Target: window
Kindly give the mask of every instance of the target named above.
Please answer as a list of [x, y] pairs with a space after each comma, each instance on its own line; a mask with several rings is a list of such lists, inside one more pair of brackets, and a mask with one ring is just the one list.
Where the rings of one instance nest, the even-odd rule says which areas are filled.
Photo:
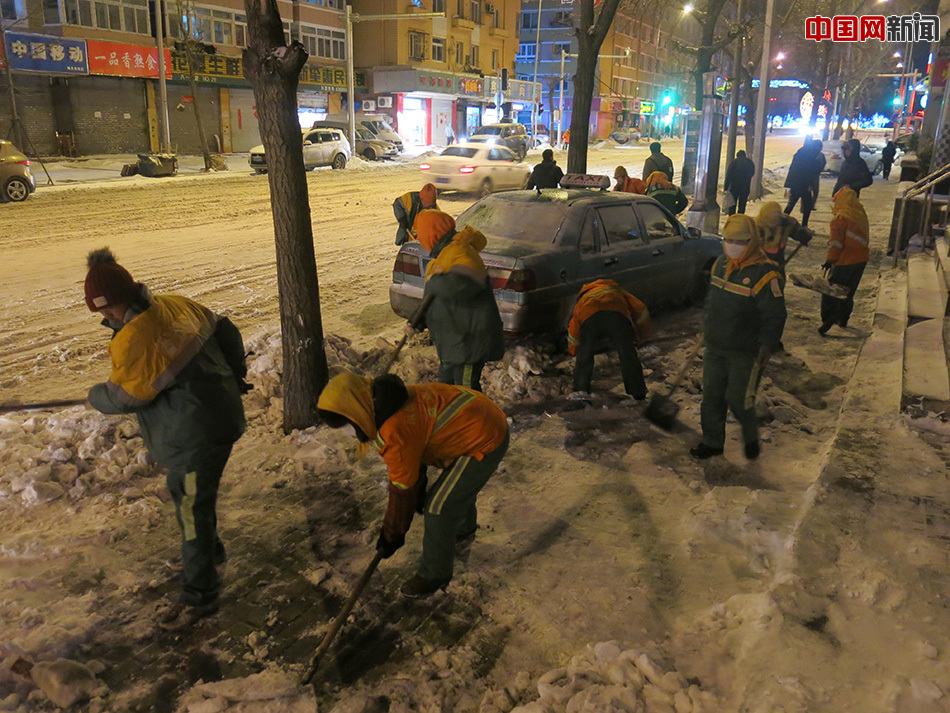
[[469, 65], [474, 68], [478, 68], [480, 66], [479, 51], [479, 47], [474, 45], [471, 48]]
[[[15, 20], [25, 15], [21, 0], [0, 0], [0, 19], [5, 20]], [[56, 13], [58, 16], [58, 8]], [[54, 24], [59, 24], [58, 21]]]
[[565, 43], [552, 43], [552, 57], [556, 59], [560, 59], [562, 54], [566, 54], [570, 53], [571, 43], [567, 42]]
[[440, 38], [433, 38], [432, 43], [431, 59], [434, 61], [445, 62], [445, 40]]
[[496, 5], [492, 14], [492, 27], [496, 28], [500, 28], [500, 13]]
[[433, 0], [433, 6], [432, 8], [433, 12], [445, 12], [445, 0]]
[[481, 24], [482, 19], [482, 15], [481, 0], [470, 0], [470, 18], [473, 22], [477, 24]]
[[464, 46], [462, 42], [456, 42], [455, 47], [455, 63], [460, 66], [463, 65], [465, 57], [464, 56]]
[[557, 11], [551, 24], [553, 25], [570, 26], [572, 25], [572, 15], [571, 11]]
[[426, 34], [419, 32], [409, 31], [409, 59], [419, 61], [425, 60]]
[[488, 157], [489, 161], [501, 161], [514, 162], [514, 156], [508, 149], [495, 147], [488, 152]]
[[645, 202], [638, 204], [638, 209], [646, 227], [647, 236], [650, 241], [672, 238], [679, 238], [681, 234], [678, 226], [661, 208], [654, 204]]
[[597, 252], [597, 237], [600, 228], [599, 221], [596, 211], [590, 210], [587, 214], [580, 235], [579, 250], [582, 255], [589, 255]]
[[605, 206], [598, 209], [606, 235], [608, 246], [627, 243], [628, 244], [632, 241], [640, 242], [640, 230], [639, 223], [631, 205], [617, 205]]
[[456, 13], [459, 18], [465, 18], [464, 12], [465, 0], [457, 0]]
[[230, 45], [234, 45], [233, 22], [233, 15], [229, 12], [214, 10], [212, 13], [212, 35], [214, 44]]
[[317, 49], [316, 56], [329, 59], [335, 59], [342, 60], [346, 59], [345, 34], [342, 30], [335, 30], [321, 27], [317, 27]]
[[533, 61], [535, 57], [536, 44], [532, 42], [529, 43], [525, 42], [519, 44], [516, 57], [516, 61]]
[[522, 29], [536, 29], [538, 25], [538, 13], [522, 12]]
[[[103, 29], [142, 34], [149, 34], [150, 30], [147, 0], [64, 0], [65, 23]], [[45, 14], [52, 15], [52, 7]]]
[[491, 64], [490, 69], [494, 71], [498, 69], [499, 66], [498, 61], [499, 54], [497, 50], [492, 50], [491, 55]]

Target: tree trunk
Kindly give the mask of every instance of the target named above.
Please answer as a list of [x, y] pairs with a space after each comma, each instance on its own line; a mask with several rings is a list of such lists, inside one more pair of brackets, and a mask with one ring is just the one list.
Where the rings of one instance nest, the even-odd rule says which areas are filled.
[[300, 70], [308, 57], [302, 45], [296, 41], [285, 47], [282, 24], [276, 0], [245, 0], [250, 42], [243, 55], [245, 72], [253, 87], [261, 134], [265, 149], [274, 225], [283, 353], [284, 430], [302, 429], [318, 423], [317, 404], [319, 395], [329, 379], [324, 345], [308, 192], [302, 151], [302, 137], [296, 111], [296, 92]]
[[206, 136], [202, 122], [199, 107], [199, 99], [198, 95], [194, 69], [195, 62], [193, 53], [195, 52], [192, 41], [188, 41], [186, 48], [186, 53], [190, 88], [192, 93], [193, 101], [193, 107], [204, 164], [206, 172], [211, 170], [212, 165], [210, 153]]

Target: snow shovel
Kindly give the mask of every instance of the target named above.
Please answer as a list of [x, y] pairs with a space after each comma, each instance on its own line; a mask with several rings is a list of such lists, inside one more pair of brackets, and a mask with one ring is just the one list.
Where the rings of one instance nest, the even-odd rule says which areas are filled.
[[703, 338], [701, 335], [689, 352], [680, 370], [674, 378], [666, 395], [658, 394], [654, 395], [644, 411], [644, 417], [664, 430], [671, 430], [675, 424], [680, 406], [671, 400], [671, 396], [682, 381], [703, 344]]
[[807, 289], [813, 290], [836, 299], [847, 299], [850, 292], [849, 288], [845, 285], [830, 283], [826, 277], [820, 276], [789, 274], [789, 278], [794, 285]]
[[58, 408], [86, 404], [86, 398], [81, 399], [61, 400], [53, 401], [32, 403], [11, 405], [0, 405], [0, 413], [5, 413], [28, 410], [34, 410]]
[[355, 587], [349, 598], [345, 603], [341, 611], [333, 622], [330, 629], [315, 653], [308, 673], [302, 682], [303, 686], [310, 684], [323, 658], [340, 629], [352, 610], [357, 600], [367, 585], [372, 575], [383, 557], [383, 553], [378, 550]]
[[[407, 341], [409, 334], [404, 334], [386, 363], [385, 364], [381, 374], [387, 374], [397, 360], [402, 349]], [[428, 295], [422, 302], [410, 319], [409, 324], [415, 329], [422, 318], [424, 314], [434, 297], [433, 295]]]

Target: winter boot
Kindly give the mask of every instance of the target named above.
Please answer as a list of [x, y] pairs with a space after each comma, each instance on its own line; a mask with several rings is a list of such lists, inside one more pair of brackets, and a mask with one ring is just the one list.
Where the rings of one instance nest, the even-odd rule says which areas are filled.
[[429, 596], [440, 590], [445, 590], [451, 579], [437, 580], [428, 580], [416, 574], [401, 586], [400, 591], [403, 595], [409, 598], [424, 598]]
[[755, 460], [759, 456], [760, 452], [760, 444], [758, 440], [745, 444], [744, 449], [745, 453], [745, 457], [749, 460]]
[[700, 443], [689, 450], [690, 456], [698, 460], [704, 460], [716, 456], [722, 455], [724, 451], [722, 448], [714, 448], [703, 443]]
[[178, 603], [169, 608], [159, 619], [159, 626], [165, 630], [176, 631], [188, 628], [202, 618], [214, 615], [220, 609], [217, 599], [205, 604], [192, 606]]

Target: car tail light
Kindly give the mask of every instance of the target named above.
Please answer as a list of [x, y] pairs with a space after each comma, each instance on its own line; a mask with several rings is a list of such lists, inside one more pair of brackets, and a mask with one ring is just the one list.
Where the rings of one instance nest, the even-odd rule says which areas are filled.
[[520, 292], [527, 292], [537, 288], [537, 284], [533, 271], [521, 269], [511, 269], [489, 268], [488, 272], [491, 280], [492, 288]]
[[24, 160], [22, 161], [18, 161], [15, 163], [29, 167], [31, 164], [30, 160]]
[[459, 172], [463, 174], [472, 174], [475, 170], [475, 166], [466, 165], [459, 168]]
[[419, 165], [420, 170], [428, 170], [431, 168], [431, 164], [424, 163]]
[[407, 254], [401, 254], [397, 256], [394, 267], [394, 272], [402, 273], [406, 275], [418, 276], [422, 276], [419, 258], [415, 256]]

